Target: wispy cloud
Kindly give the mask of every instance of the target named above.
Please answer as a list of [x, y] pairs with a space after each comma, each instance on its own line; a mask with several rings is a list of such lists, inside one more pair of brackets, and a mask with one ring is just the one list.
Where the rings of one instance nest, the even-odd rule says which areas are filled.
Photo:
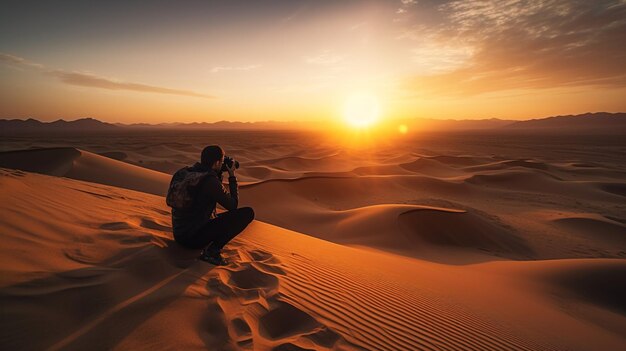
[[318, 65], [332, 65], [340, 62], [345, 58], [339, 55], [333, 54], [330, 51], [326, 50], [317, 55], [304, 57], [304, 61], [309, 64]]
[[396, 15], [400, 15], [402, 16], [397, 16], [392, 19], [393, 22], [401, 22], [406, 19], [408, 11], [409, 8], [412, 7], [417, 4], [417, 0], [401, 0], [400, 3], [400, 7], [396, 9], [395, 13]]
[[65, 70], [52, 69], [41, 64], [35, 63], [20, 57], [4, 53], [0, 53], [0, 62], [9, 65], [34, 70], [46, 75], [51, 76], [66, 84], [85, 87], [113, 90], [124, 90], [148, 93], [154, 93], [196, 97], [211, 99], [215, 97], [209, 95], [198, 93], [194, 91], [175, 89], [133, 82], [128, 82], [116, 80], [96, 75], [91, 73], [67, 71]]
[[222, 71], [246, 71], [256, 69], [262, 66], [258, 64], [251, 64], [253, 65], [239, 66], [218, 66], [214, 67], [211, 69], [211, 73], [216, 73]]
[[38, 63], [31, 62], [23, 58], [9, 54], [4, 53], [0, 53], [0, 62], [11, 65], [37, 69], [41, 69], [45, 68], [40, 64], [36, 64]]
[[[415, 91], [428, 91], [447, 94], [477, 94], [494, 91], [513, 89], [537, 89], [564, 86], [593, 86], [626, 87], [626, 47], [622, 44], [626, 33], [626, 2], [619, 0], [554, 0], [532, 1], [510, 0], [506, 1], [484, 0], [480, 1], [450, 1], [436, 8], [437, 13], [444, 19], [439, 25], [427, 27], [417, 24], [398, 38], [414, 41], [427, 37], [439, 43], [461, 43], [473, 54], [458, 69], [429, 75], [419, 74], [405, 81], [404, 87]], [[463, 57], [454, 54], [454, 60]]]
[[74, 72], [69, 72], [57, 70], [48, 72], [51, 75], [57, 78], [64, 83], [72, 85], [97, 88], [112, 90], [126, 90], [150, 93], [156, 93], [187, 96], [206, 98], [212, 98], [212, 96], [198, 93], [192, 91], [175, 89], [130, 82], [122, 82], [109, 79], [86, 73]]
[[447, 45], [444, 43], [437, 43], [425, 41], [411, 50], [413, 61], [419, 74], [424, 75], [429, 75], [440, 74], [454, 71], [468, 64], [473, 56], [473, 52], [471, 47], [459, 45]]

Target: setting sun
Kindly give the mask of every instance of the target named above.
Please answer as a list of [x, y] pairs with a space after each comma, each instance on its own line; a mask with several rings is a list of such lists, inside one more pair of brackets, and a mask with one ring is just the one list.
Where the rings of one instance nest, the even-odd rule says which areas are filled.
[[345, 120], [351, 127], [362, 128], [370, 126], [378, 120], [380, 112], [380, 106], [378, 100], [374, 95], [367, 93], [355, 93], [348, 98], [345, 103], [343, 115]]

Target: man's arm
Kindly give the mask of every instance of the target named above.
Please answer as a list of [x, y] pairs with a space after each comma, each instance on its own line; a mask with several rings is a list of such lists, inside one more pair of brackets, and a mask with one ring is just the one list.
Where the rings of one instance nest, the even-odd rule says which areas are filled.
[[211, 177], [210, 175], [204, 183], [204, 187], [203, 192], [214, 199], [222, 206], [227, 210], [233, 210], [237, 208], [238, 204], [238, 195], [237, 180], [235, 176], [229, 176], [229, 185], [230, 195], [226, 190], [221, 182], [217, 177]]

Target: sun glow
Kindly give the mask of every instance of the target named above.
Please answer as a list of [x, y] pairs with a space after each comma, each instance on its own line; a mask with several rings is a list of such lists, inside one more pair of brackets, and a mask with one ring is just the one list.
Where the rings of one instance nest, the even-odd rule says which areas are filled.
[[354, 93], [345, 102], [343, 114], [345, 121], [351, 126], [357, 128], [363, 128], [371, 126], [378, 120], [380, 112], [380, 106], [378, 100], [374, 95], [367, 93]]

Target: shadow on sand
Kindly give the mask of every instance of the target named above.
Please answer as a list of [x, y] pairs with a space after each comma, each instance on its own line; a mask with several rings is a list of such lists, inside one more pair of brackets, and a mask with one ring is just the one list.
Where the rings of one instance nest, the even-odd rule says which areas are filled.
[[171, 240], [164, 240], [164, 247], [151, 244], [125, 251], [97, 265], [75, 270], [62, 272], [10, 286], [0, 288], [0, 299], [2, 303], [2, 317], [0, 321], [0, 349], [84, 349], [112, 349], [136, 328], [183, 294], [187, 288], [215, 266], [195, 261], [196, 251], [186, 250]]

